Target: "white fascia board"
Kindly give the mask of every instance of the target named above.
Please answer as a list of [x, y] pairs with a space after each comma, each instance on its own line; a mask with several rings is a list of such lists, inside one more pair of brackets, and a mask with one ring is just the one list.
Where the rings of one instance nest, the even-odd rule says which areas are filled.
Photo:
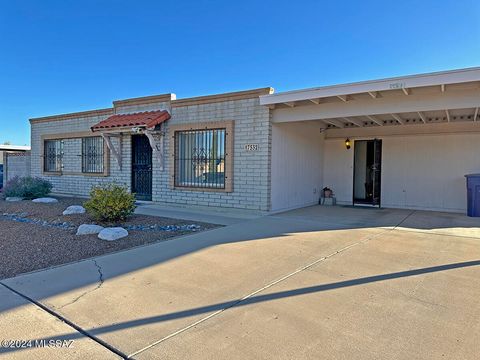
[[30, 150], [30, 146], [25, 146], [7, 145], [0, 145], [0, 151], [28, 151]]
[[461, 90], [435, 94], [415, 95], [403, 96], [399, 98], [395, 97], [385, 97], [377, 99], [365, 99], [347, 102], [326, 103], [321, 106], [315, 105], [310, 105], [300, 106], [293, 108], [280, 108], [273, 110], [272, 122], [288, 122], [314, 120], [331, 119], [360, 116], [388, 114], [399, 114], [408, 112], [441, 111], [457, 109], [473, 109], [480, 106], [480, 89], [474, 90]]
[[300, 90], [291, 91], [268, 95], [260, 96], [260, 105], [267, 105], [318, 98], [381, 91], [443, 85], [450, 84], [480, 81], [480, 67], [463, 69], [407, 76], [345, 84]]

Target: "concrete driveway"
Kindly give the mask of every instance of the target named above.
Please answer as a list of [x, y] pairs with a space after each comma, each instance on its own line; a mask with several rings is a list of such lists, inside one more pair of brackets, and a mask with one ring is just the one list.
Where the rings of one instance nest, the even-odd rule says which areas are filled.
[[25, 358], [102, 358], [126, 356], [137, 359], [320, 359], [477, 359], [480, 349], [480, 220], [452, 214], [388, 209], [326, 208], [319, 206], [248, 220], [222, 228], [5, 280], [0, 289], [0, 332], [5, 339], [60, 339], [75, 340], [71, 349], [0, 349], [0, 357]]

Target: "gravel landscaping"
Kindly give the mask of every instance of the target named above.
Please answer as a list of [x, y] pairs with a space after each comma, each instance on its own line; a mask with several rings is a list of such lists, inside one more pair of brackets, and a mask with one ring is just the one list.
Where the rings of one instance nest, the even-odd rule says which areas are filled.
[[[104, 224], [93, 221], [88, 214], [61, 215], [68, 206], [75, 205], [82, 205], [85, 199], [58, 197], [58, 203], [43, 204], [26, 200], [17, 202], [10, 202], [0, 199], [0, 279], [11, 277], [22, 273], [62, 264], [155, 242], [162, 241], [183, 235], [215, 228], [219, 225], [142, 215], [134, 215], [125, 222], [116, 224]], [[104, 241], [99, 239], [97, 234], [76, 236], [76, 231], [81, 224], [96, 224], [104, 226], [120, 226], [128, 230], [129, 236], [115, 241]]]

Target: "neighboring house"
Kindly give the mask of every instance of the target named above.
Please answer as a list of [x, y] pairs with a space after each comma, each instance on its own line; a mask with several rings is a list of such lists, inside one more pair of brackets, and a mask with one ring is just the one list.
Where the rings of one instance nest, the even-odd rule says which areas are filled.
[[466, 208], [465, 174], [480, 172], [480, 68], [466, 69], [294, 91], [275, 94], [269, 88], [177, 100], [173, 94], [114, 101], [112, 108], [32, 119], [32, 174], [49, 179], [58, 193], [87, 195], [92, 185], [113, 181], [123, 183], [142, 200], [179, 204], [237, 208], [264, 211], [278, 211], [317, 204], [323, 187], [332, 187], [339, 204], [377, 206], [464, 212]]
[[0, 144], [0, 190], [6, 182], [10, 179], [16, 176], [27, 176], [30, 172], [30, 147], [26, 146], [4, 145]]

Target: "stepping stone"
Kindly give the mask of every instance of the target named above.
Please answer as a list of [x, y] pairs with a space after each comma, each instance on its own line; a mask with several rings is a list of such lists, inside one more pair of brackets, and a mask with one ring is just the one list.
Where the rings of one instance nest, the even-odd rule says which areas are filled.
[[74, 205], [67, 207], [67, 209], [63, 211], [63, 215], [81, 214], [85, 213], [85, 208], [82, 206], [77, 205]]
[[6, 197], [6, 199], [5, 200], [9, 202], [18, 202], [23, 200], [23, 198], [21, 197]]
[[128, 236], [128, 231], [121, 227], [113, 227], [109, 228], [105, 228], [98, 234], [98, 238], [108, 241], [114, 241], [122, 238]]
[[103, 226], [92, 224], [81, 224], [77, 230], [77, 231], [76, 235], [84, 235], [97, 234], [101, 232], [104, 228]]
[[54, 198], [48, 197], [42, 197], [44, 198], [39, 198], [32, 200], [32, 202], [37, 203], [58, 203], [58, 200]]

